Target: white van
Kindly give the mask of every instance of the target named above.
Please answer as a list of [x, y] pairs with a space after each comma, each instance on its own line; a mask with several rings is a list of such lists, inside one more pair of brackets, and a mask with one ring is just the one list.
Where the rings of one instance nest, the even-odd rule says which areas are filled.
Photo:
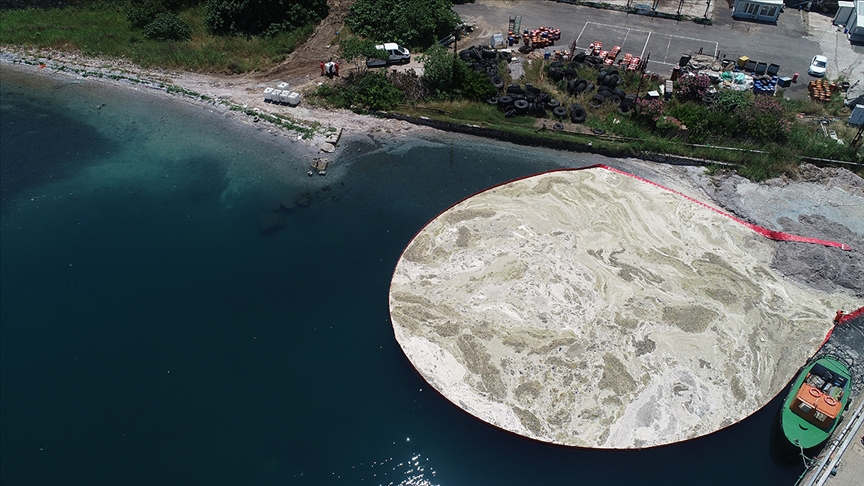
[[379, 67], [392, 64], [407, 64], [410, 60], [410, 52], [405, 48], [401, 47], [396, 43], [386, 43], [379, 45], [375, 45], [376, 49], [385, 51], [387, 54], [387, 60], [373, 59], [367, 60], [367, 67]]

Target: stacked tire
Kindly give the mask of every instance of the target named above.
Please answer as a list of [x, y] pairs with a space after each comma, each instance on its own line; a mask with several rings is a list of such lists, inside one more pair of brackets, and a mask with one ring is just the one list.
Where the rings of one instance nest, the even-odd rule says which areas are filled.
[[567, 82], [567, 92], [571, 95], [576, 95], [580, 94], [584, 92], [589, 92], [593, 90], [593, 85], [584, 79], [575, 79]]
[[634, 109], [636, 104], [637, 96], [636, 94], [629, 94], [622, 98], [619, 108], [620, 113], [628, 113]]
[[564, 78], [565, 64], [559, 61], [555, 61], [550, 64], [548, 71], [549, 78], [556, 82], [560, 81]]
[[719, 96], [720, 98], [719, 92], [715, 92], [711, 93], [706, 93], [704, 97], [703, 98], [703, 102], [704, 102], [706, 106], [710, 107], [719, 101]]
[[507, 94], [497, 97], [497, 104], [499, 109], [504, 112], [505, 118], [511, 118], [517, 115], [516, 111], [513, 106], [515, 99], [511, 96]]
[[610, 88], [610, 89], [615, 88], [620, 84], [622, 80], [620, 75], [617, 70], [613, 69], [611, 70], [602, 70], [598, 73], [597, 82], [597, 86], [604, 86]]
[[570, 105], [569, 112], [571, 122], [576, 123], [583, 123], [587, 116], [587, 114], [583, 106], [577, 103], [575, 103]]
[[567, 111], [562, 108], [559, 101], [552, 99], [551, 95], [547, 93], [543, 93], [540, 89], [527, 83], [524, 88], [516, 84], [508, 85], [504, 91], [506, 93], [489, 99], [487, 103], [496, 105], [501, 110], [502, 110], [507, 118], [526, 115], [541, 117], [547, 117], [547, 110], [551, 110], [557, 116], [561, 117], [566, 116]]
[[498, 63], [501, 61], [511, 62], [512, 58], [509, 52], [494, 50], [487, 47], [473, 46], [459, 52], [460, 59], [468, 64], [470, 69], [475, 72], [484, 74], [489, 77], [491, 83], [495, 88], [499, 90], [503, 89], [505, 82], [498, 72]]

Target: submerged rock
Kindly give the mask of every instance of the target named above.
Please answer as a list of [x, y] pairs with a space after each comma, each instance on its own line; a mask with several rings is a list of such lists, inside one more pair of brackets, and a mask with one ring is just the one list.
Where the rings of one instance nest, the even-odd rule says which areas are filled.
[[302, 208], [308, 208], [312, 201], [312, 196], [308, 192], [300, 194], [296, 197], [295, 202], [296, 206]]
[[293, 197], [287, 196], [281, 200], [279, 209], [283, 210], [287, 212], [293, 212], [296, 208], [295, 202], [297, 198]]
[[270, 232], [275, 230], [281, 228], [282, 224], [281, 220], [278, 213], [272, 212], [267, 213], [263, 213], [259, 215], [259, 230], [263, 233]]

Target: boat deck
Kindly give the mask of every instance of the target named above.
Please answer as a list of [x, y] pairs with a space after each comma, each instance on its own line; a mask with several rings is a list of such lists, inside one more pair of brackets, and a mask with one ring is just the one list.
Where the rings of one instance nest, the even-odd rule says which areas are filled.
[[[861, 440], [864, 435], [864, 359], [862, 359], [860, 350], [864, 349], [864, 316], [850, 320], [837, 327], [831, 337], [822, 349], [826, 352], [847, 354], [856, 358], [856, 365], [853, 370], [850, 410], [844, 414], [844, 419], [822, 452], [816, 459], [816, 466], [805, 473], [797, 482], [795, 486], [820, 486], [826, 484], [830, 486], [856, 486], [861, 484], [861, 479], [864, 475], [864, 445]], [[836, 475], [830, 475], [836, 468]]]
[[[797, 483], [798, 486], [820, 486], [826, 484], [833, 486], [857, 486], [861, 484], [861, 479], [864, 474], [864, 446], [862, 442], [864, 435], [864, 395], [859, 395], [850, 408], [853, 412], [846, 417], [848, 425], [837, 433], [834, 440], [828, 445], [817, 460], [817, 465], [801, 477]], [[830, 474], [836, 470], [835, 475]]]

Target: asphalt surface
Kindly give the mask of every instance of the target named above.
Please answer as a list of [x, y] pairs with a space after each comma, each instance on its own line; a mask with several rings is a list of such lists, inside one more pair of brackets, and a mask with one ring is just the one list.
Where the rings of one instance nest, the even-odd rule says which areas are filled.
[[779, 75], [792, 77], [794, 73], [799, 73], [799, 80], [786, 90], [786, 97], [795, 98], [807, 96], [806, 83], [812, 79], [807, 72], [812, 57], [823, 52], [809, 27], [809, 17], [816, 14], [787, 9], [781, 14], [777, 25], [732, 20], [731, 11], [725, 2], [718, 2], [713, 15], [714, 24], [710, 26], [700, 25], [690, 21], [677, 21], [554, 2], [536, 0], [516, 2], [495, 2], [458, 5], [453, 8], [466, 20], [481, 18], [492, 26], [495, 32], [506, 32], [510, 16], [522, 16], [521, 29], [532, 29], [541, 26], [561, 28], [561, 38], [557, 46], [569, 47], [574, 40], [579, 39], [577, 47], [586, 47], [592, 40], [599, 40], [608, 48], [623, 41], [622, 51], [637, 55], [650, 52], [648, 69], [665, 76], [671, 72], [672, 66], [687, 49], [697, 53], [701, 47], [706, 54], [717, 51], [719, 56], [737, 60], [742, 55], [759, 62], [773, 63], [780, 66]]

